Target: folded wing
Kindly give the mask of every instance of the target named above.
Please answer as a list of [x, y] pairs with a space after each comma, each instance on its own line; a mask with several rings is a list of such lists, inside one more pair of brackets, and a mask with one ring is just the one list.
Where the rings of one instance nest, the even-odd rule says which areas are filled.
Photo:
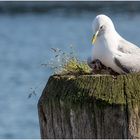
[[126, 40], [124, 40], [123, 38], [119, 40], [118, 51], [119, 51], [126, 54], [140, 54], [140, 48], [132, 43]]
[[140, 48], [133, 44], [127, 41], [122, 39], [123, 40], [120, 40], [118, 48], [118, 54], [114, 57], [114, 61], [117, 66], [125, 73], [138, 72], [140, 72]]

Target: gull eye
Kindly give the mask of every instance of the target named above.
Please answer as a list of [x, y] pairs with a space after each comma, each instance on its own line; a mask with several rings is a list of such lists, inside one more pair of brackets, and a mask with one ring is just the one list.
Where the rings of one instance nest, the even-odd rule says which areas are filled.
[[103, 25], [99, 28], [102, 29], [103, 29], [104, 26]]

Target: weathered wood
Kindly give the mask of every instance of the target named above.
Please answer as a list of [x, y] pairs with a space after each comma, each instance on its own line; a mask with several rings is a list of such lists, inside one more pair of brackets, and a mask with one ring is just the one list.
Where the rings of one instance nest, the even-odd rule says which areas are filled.
[[140, 83], [140, 74], [130, 74], [128, 75], [120, 75], [115, 78], [111, 76], [103, 75], [102, 76], [98, 75], [83, 75], [75, 77], [76, 76], [51, 76], [42, 94], [38, 103], [38, 107], [39, 117], [40, 124], [41, 138], [113, 138], [140, 138]]

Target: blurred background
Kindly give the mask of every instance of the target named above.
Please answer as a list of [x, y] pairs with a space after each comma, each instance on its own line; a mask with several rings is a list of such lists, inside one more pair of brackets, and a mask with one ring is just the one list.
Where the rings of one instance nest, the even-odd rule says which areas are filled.
[[[40, 65], [46, 63], [51, 59], [52, 55], [51, 48], [57, 48], [68, 51], [71, 44], [75, 49], [79, 59], [84, 60], [91, 55], [91, 41], [92, 33], [91, 24], [96, 15], [101, 14], [105, 14], [111, 17], [115, 25], [116, 29], [123, 37], [139, 46], [140, 46], [140, 2], [76, 2], [71, 2], [0, 2], [0, 92], [0, 138], [40, 138], [40, 134], [37, 107], [37, 103], [43, 89], [49, 77], [53, 72], [49, 69]], [[30, 93], [33, 93], [36, 92], [29, 98]]]

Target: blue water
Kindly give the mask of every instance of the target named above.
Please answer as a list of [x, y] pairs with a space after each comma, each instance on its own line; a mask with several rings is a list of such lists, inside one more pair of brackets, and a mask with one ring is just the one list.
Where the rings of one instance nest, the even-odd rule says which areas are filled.
[[[50, 59], [52, 57], [51, 48], [59, 48], [65, 51], [68, 50], [70, 45], [74, 46], [78, 55], [80, 59], [84, 60], [90, 55], [91, 43], [92, 32], [91, 27], [91, 23], [96, 14], [99, 13], [89, 12], [69, 13], [65, 14], [65, 12], [61, 11], [60, 12], [56, 12], [40, 14], [31, 14], [31, 13], [11, 15], [1, 14], [0, 17], [0, 92], [0, 138], [40, 138], [40, 134], [38, 118], [37, 107], [37, 103], [43, 89], [47, 81], [49, 76], [53, 73], [51, 70], [41, 66], [42, 63], [47, 63]], [[140, 24], [140, 14], [115, 14], [110, 12], [108, 15], [111, 17], [116, 27], [116, 29], [122, 36], [140, 46], [140, 36], [139, 38], [140, 30], [139, 26]], [[36, 93], [36, 96], [33, 95], [29, 100], [28, 96], [34, 89]]]

